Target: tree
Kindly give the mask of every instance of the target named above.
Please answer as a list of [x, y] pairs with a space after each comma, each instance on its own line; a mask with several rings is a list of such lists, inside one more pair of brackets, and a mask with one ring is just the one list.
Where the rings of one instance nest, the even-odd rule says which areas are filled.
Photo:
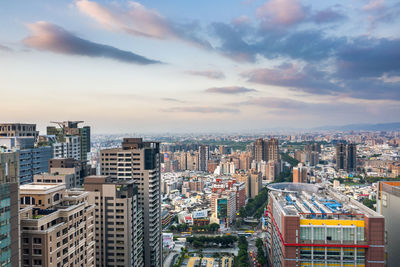
[[247, 213], [245, 208], [243, 207], [241, 207], [239, 211], [239, 216], [242, 218], [246, 218], [247, 217]]

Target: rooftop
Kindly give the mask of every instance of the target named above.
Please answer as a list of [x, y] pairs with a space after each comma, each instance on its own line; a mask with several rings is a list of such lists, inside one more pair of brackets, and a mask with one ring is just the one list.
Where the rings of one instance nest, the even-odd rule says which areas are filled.
[[379, 214], [351, 198], [336, 191], [327, 185], [323, 186], [318, 186], [313, 184], [291, 183], [276, 183], [268, 186], [275, 200], [280, 206], [282, 210], [286, 215], [299, 216], [303, 219], [312, 219], [349, 220], [362, 220], [366, 216], [371, 217], [380, 216]]
[[36, 193], [47, 193], [52, 191], [56, 191], [60, 190], [65, 189], [65, 184], [53, 184], [33, 183], [29, 183], [31, 184], [26, 184], [20, 185], [20, 190], [21, 194], [22, 194], [26, 193], [23, 191], [30, 191], [31, 193], [35, 192]]

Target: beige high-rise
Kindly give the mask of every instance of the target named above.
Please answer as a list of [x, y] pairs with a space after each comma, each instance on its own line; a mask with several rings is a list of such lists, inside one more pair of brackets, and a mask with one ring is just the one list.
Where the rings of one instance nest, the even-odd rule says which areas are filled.
[[249, 192], [249, 198], [253, 198], [254, 199], [259, 193], [262, 188], [262, 177], [261, 173], [254, 170], [251, 170], [249, 173], [249, 186], [248, 184]]
[[142, 218], [142, 212], [138, 206], [138, 190], [133, 180], [119, 181], [106, 176], [89, 176], [85, 178], [84, 186], [84, 190], [90, 192], [89, 199], [89, 203], [95, 205], [96, 241], [96, 266], [113, 266], [117, 267], [128, 266], [132, 266], [139, 267], [144, 266], [143, 257], [143, 241]]
[[76, 266], [95, 267], [95, 219], [94, 215], [95, 209], [94, 205], [90, 205], [88, 202], [89, 193], [82, 191], [71, 191], [66, 189], [64, 184], [31, 183], [20, 186], [20, 198], [21, 208], [20, 213], [21, 235], [22, 266], [42, 266], [47, 267]]
[[161, 190], [160, 161], [159, 142], [143, 142], [141, 138], [124, 138], [121, 148], [114, 148], [101, 150], [101, 174], [121, 180], [134, 180], [138, 188], [138, 203], [143, 212], [143, 221], [144, 261], [145, 267], [162, 266], [162, 240], [161, 236], [162, 232], [161, 225]]

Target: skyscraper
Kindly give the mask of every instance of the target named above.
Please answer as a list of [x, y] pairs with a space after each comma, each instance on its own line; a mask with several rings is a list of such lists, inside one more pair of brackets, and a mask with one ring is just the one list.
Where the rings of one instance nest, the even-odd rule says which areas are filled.
[[251, 170], [249, 174], [249, 183], [248, 187], [249, 193], [249, 198], [253, 198], [254, 199], [259, 193], [262, 188], [262, 177], [261, 173], [256, 171], [257, 170]]
[[199, 147], [199, 170], [204, 172], [208, 171], [208, 167], [209, 153], [209, 146], [207, 145], [202, 145], [200, 146]]
[[143, 214], [144, 266], [162, 266], [161, 212], [161, 191], [160, 187], [161, 183], [160, 170], [160, 151], [158, 142], [143, 142], [141, 138], [124, 138], [122, 144], [122, 148], [114, 148], [101, 150], [101, 174], [122, 180], [134, 180], [138, 188], [138, 202]]
[[348, 144], [346, 150], [346, 168], [347, 172], [355, 172], [356, 170], [356, 169], [357, 149], [356, 144]]
[[19, 236], [20, 232], [19, 223], [19, 207], [18, 184], [18, 164], [19, 162], [17, 153], [4, 153], [0, 152], [0, 266], [20, 266], [20, 253]]
[[254, 158], [256, 162], [260, 162], [266, 159], [266, 155], [265, 143], [263, 139], [261, 138], [260, 138], [256, 140], [254, 148]]
[[356, 171], [356, 167], [357, 149], [356, 144], [350, 144], [338, 143], [336, 146], [336, 168], [339, 170], [345, 170], [348, 172], [352, 172]]
[[265, 141], [266, 145], [265, 147], [267, 151], [266, 153], [266, 157], [265, 161], [278, 161], [279, 159], [279, 150], [278, 139], [274, 138], [269, 139], [271, 140], [267, 140]]
[[339, 170], [344, 170], [346, 165], [346, 145], [343, 143], [338, 143], [336, 146], [336, 168]]
[[255, 149], [254, 147], [255, 154], [254, 158], [256, 162], [260, 162], [263, 161], [267, 162], [271, 160], [275, 161], [279, 160], [279, 142], [277, 138], [265, 139], [260, 138], [256, 140], [255, 145]]
[[140, 267], [144, 265], [143, 261], [142, 212], [138, 204], [138, 190], [133, 180], [114, 180], [106, 176], [89, 176], [85, 178], [84, 186], [84, 190], [90, 192], [88, 201], [96, 207], [95, 217], [96, 231], [96, 265], [101, 266], [129, 266]]

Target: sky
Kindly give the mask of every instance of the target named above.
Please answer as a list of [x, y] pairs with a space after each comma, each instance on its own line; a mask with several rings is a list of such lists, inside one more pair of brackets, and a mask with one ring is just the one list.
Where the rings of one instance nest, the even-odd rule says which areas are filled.
[[215, 132], [254, 131], [283, 128], [309, 128], [327, 125], [342, 125], [358, 123], [382, 123], [399, 121], [400, 109], [400, 2], [383, 0], [310, 1], [290, 0], [220, 0], [186, 1], [182, 0], [154, 1], [94, 1], [6, 0], [0, 3], [0, 121], [37, 123], [41, 130], [51, 121], [82, 120], [92, 127], [94, 133], [145, 132]]

